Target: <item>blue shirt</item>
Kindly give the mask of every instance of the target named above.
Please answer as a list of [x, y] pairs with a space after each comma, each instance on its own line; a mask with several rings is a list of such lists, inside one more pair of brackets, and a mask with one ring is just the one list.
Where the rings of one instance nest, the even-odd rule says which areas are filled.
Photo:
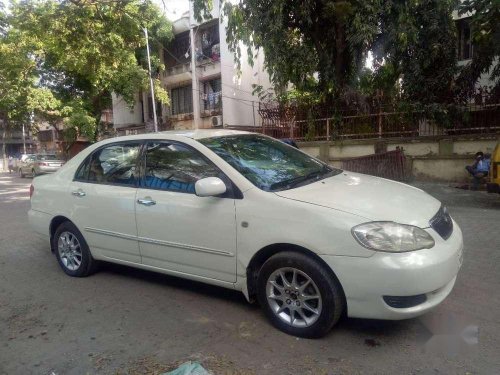
[[490, 159], [481, 159], [483, 160], [479, 160], [477, 164], [476, 169], [479, 172], [488, 172], [490, 168]]

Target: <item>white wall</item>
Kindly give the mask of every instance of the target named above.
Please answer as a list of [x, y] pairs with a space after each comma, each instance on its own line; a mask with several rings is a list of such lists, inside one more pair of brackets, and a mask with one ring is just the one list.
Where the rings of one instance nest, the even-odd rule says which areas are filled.
[[252, 95], [253, 88], [252, 85], [261, 85], [266, 89], [271, 87], [268, 74], [264, 69], [264, 55], [263, 51], [259, 51], [257, 58], [254, 58], [254, 67], [250, 66], [247, 58], [246, 47], [242, 45], [241, 68], [241, 74], [238, 78], [235, 67], [234, 58], [234, 54], [230, 52], [226, 40], [226, 22], [224, 21], [220, 28], [221, 68], [223, 111], [223, 121], [224, 125], [236, 126], [241, 125], [246, 126], [261, 125], [261, 119], [258, 113], [258, 103], [259, 99], [256, 95]]
[[133, 108], [130, 108], [123, 98], [112, 93], [112, 97], [113, 117], [114, 128], [119, 128], [136, 125], [139, 125], [143, 123], [141, 103], [139, 99], [139, 94], [136, 94], [136, 99]]

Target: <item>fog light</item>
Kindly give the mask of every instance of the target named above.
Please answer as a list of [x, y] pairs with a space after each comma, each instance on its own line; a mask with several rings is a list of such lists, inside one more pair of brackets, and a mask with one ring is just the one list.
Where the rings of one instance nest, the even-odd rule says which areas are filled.
[[418, 294], [420, 295], [408, 296], [383, 296], [385, 303], [391, 307], [396, 308], [408, 308], [416, 306], [425, 302], [427, 298], [425, 294]]

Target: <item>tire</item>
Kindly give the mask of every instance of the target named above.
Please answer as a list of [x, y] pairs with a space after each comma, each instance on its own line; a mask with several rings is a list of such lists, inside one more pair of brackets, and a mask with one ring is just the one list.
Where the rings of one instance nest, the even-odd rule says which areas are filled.
[[[266, 261], [259, 272], [258, 278], [257, 293], [258, 300], [265, 313], [273, 325], [284, 332], [295, 336], [307, 338], [318, 338], [326, 335], [338, 321], [345, 308], [345, 301], [343, 292], [339, 282], [326, 267], [312, 257], [298, 252], [286, 251], [274, 255]], [[287, 284], [283, 281], [283, 274], [286, 280]], [[319, 296], [319, 298], [310, 298], [314, 296]]]
[[19, 168], [19, 174], [20, 178], [25, 178], [25, 174], [23, 173], [22, 168]]
[[52, 239], [52, 249], [56, 255], [59, 264], [66, 274], [73, 277], [85, 277], [94, 273], [97, 267], [97, 263], [92, 256], [88, 246], [80, 231], [78, 229], [73, 223], [66, 221], [59, 225]]
[[33, 168], [32, 170], [32, 178], [35, 178], [37, 175], [35, 170]]

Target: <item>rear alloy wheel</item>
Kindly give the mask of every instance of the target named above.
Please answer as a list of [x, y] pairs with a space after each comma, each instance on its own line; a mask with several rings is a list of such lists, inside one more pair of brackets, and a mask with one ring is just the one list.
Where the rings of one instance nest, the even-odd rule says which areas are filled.
[[285, 332], [295, 336], [310, 338], [316, 338], [325, 335], [339, 319], [344, 309], [345, 304], [341, 286], [331, 272], [319, 262], [313, 258], [298, 252], [287, 251], [276, 254], [266, 261], [259, 272], [257, 293], [259, 302], [268, 317], [275, 326]]
[[61, 233], [58, 239], [57, 247], [59, 256], [65, 268], [71, 271], [77, 271], [81, 265], [83, 256], [82, 257], [82, 253], [81, 246], [76, 236], [70, 232], [66, 231]]
[[95, 271], [96, 263], [92, 256], [85, 240], [75, 225], [70, 222], [63, 222], [58, 228], [52, 240], [52, 246], [58, 261], [61, 267], [66, 274], [75, 277], [84, 277], [89, 275]]

